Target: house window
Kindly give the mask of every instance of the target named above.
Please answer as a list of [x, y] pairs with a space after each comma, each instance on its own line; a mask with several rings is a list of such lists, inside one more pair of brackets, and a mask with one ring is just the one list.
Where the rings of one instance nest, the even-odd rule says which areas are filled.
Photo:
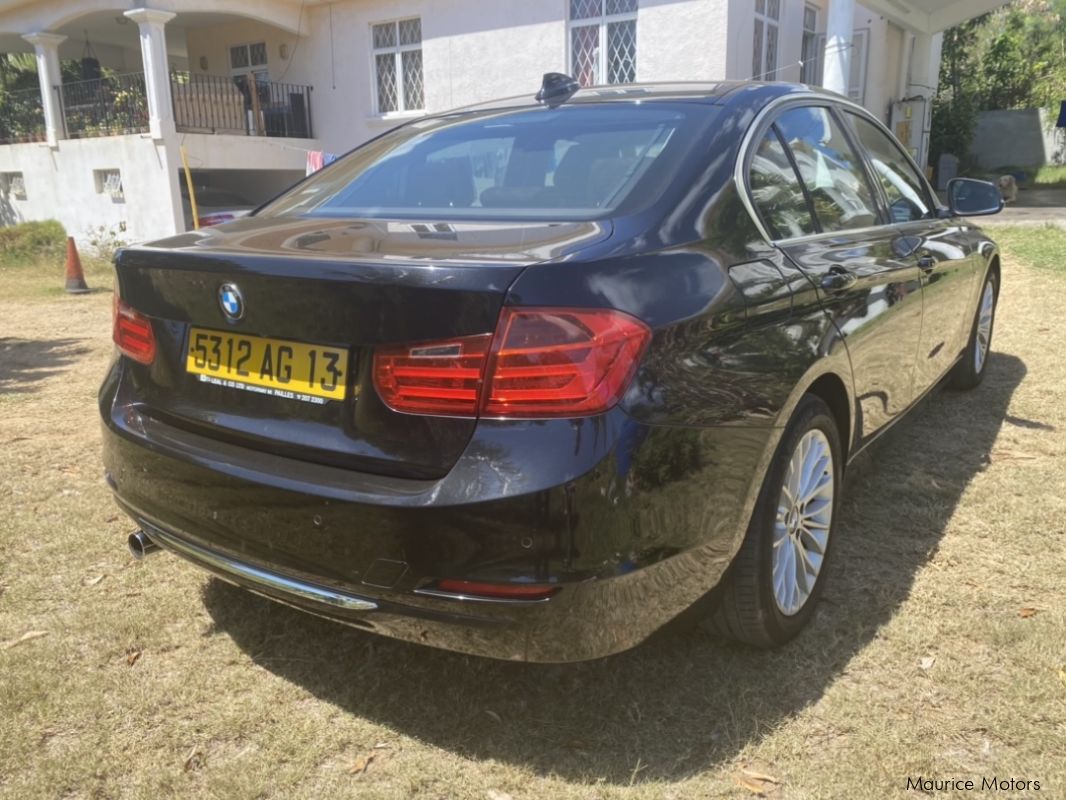
[[818, 19], [818, 8], [807, 4], [804, 9], [801, 54], [802, 61], [800, 82], [805, 84], [812, 85], [820, 84], [819, 38], [817, 33]]
[[753, 46], [753, 78], [757, 80], [775, 80], [777, 70], [779, 22], [780, 18], [781, 0], [755, 0], [755, 20]]
[[26, 201], [27, 197], [23, 173], [21, 172], [5, 172], [0, 174], [0, 192], [3, 196]]
[[124, 192], [120, 170], [116, 169], [98, 169], [93, 171], [95, 187], [97, 193], [109, 196], [115, 202], [124, 202]]
[[376, 85], [377, 111], [382, 114], [425, 109], [421, 22], [419, 17], [372, 25], [372, 38]]
[[231, 75], [236, 76], [248, 74], [254, 74], [258, 80], [268, 80], [267, 59], [267, 47], [265, 42], [256, 42], [258, 43], [243, 44], [230, 47], [230, 63]]
[[569, 17], [571, 73], [582, 86], [629, 83], [636, 82], [637, 14], [639, 0], [570, 0]]

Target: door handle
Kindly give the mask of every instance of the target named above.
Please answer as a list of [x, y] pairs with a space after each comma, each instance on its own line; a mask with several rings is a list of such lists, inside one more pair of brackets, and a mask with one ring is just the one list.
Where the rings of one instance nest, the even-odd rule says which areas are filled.
[[828, 292], [839, 292], [847, 290], [857, 282], [857, 276], [849, 270], [840, 266], [832, 266], [825, 274], [822, 278], [820, 285], [822, 289]]
[[935, 269], [937, 263], [934, 257], [929, 255], [924, 255], [919, 258], [917, 263], [919, 268], [928, 273]]

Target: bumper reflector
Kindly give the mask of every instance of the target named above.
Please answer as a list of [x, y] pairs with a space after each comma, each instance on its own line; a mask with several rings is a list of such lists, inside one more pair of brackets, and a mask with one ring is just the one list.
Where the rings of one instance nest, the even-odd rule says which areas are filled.
[[560, 587], [540, 584], [504, 583], [506, 584], [461, 580], [444, 579], [437, 582], [436, 587], [437, 591], [464, 596], [510, 600], [525, 600], [529, 601], [547, 599], [556, 593]]

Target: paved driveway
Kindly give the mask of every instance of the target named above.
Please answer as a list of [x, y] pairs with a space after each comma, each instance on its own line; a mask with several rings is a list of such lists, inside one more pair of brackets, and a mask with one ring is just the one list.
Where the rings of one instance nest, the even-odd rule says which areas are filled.
[[1039, 224], [1052, 223], [1066, 228], [1066, 189], [1037, 189], [1020, 189], [1016, 203], [1008, 203], [1002, 212], [994, 217], [990, 217], [986, 222], [997, 224]]

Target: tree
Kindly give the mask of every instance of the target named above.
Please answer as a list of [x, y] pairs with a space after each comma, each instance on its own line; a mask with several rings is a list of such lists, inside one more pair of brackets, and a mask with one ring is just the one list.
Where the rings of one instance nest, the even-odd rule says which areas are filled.
[[933, 105], [930, 158], [933, 164], [942, 152], [951, 152], [965, 160], [973, 134], [977, 112], [986, 110], [1040, 107], [1055, 107], [1066, 98], [1066, 0], [1016, 0], [1005, 7], [973, 19], [944, 32], [939, 86]]

